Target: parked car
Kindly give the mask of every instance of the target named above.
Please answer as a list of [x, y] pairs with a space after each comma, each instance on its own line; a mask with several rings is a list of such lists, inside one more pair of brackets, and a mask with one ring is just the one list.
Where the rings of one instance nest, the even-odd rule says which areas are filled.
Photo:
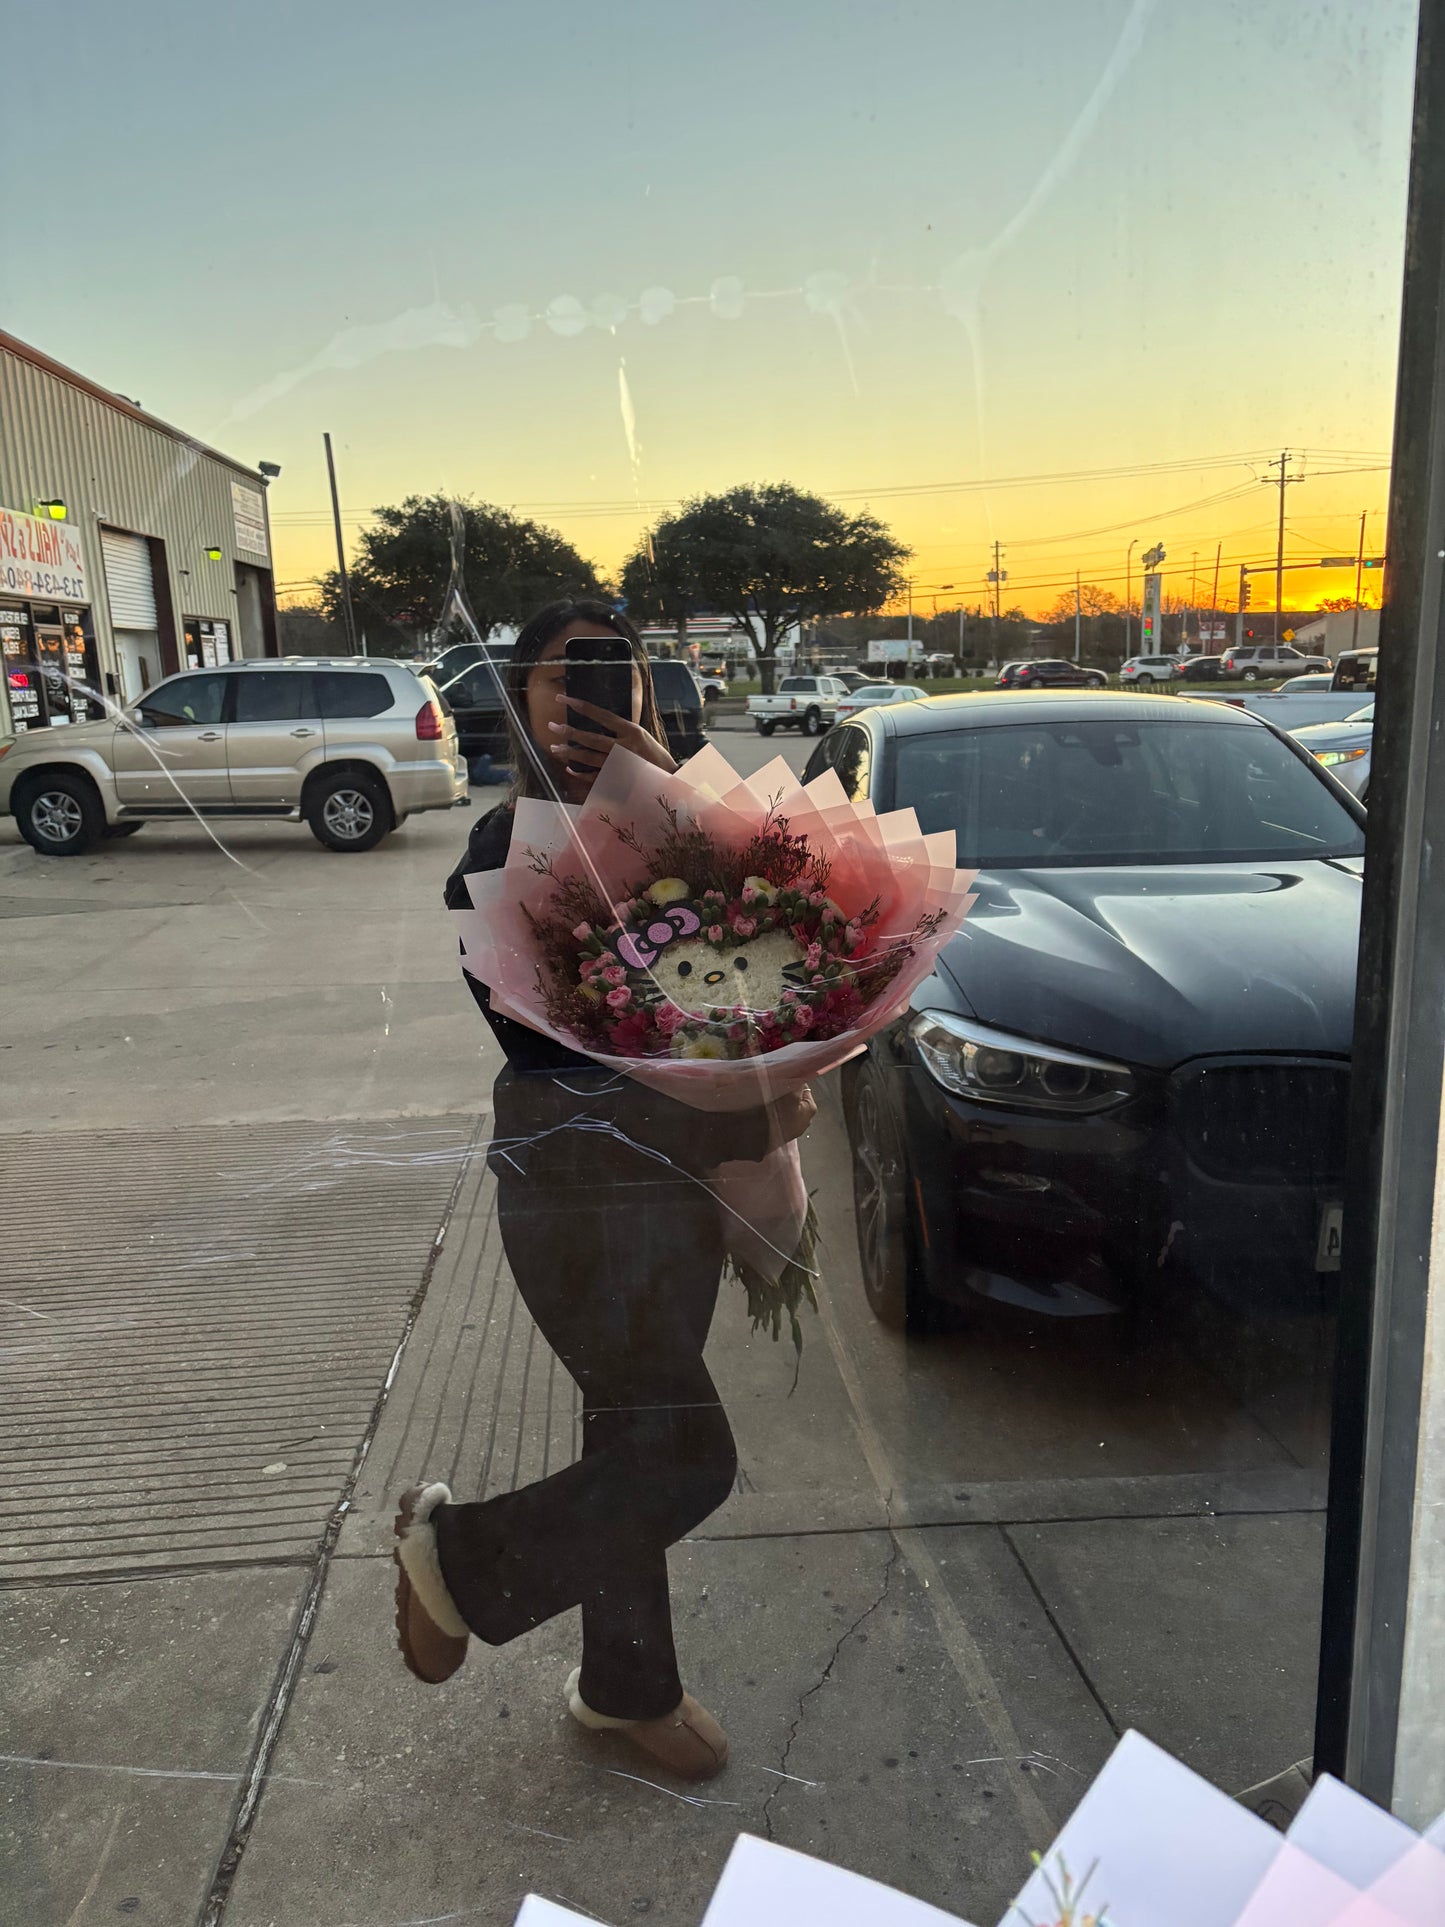
[[904, 683], [875, 683], [865, 684], [840, 698], [837, 705], [835, 720], [841, 720], [863, 709], [875, 706], [927, 700], [927, 692], [917, 686]]
[[1276, 693], [1282, 695], [1316, 694], [1330, 691], [1333, 686], [1333, 671], [1312, 671], [1305, 674], [1294, 676], [1282, 683]]
[[1174, 660], [1172, 673], [1178, 679], [1196, 682], [1218, 681], [1221, 671], [1222, 656], [1217, 655], [1194, 655]]
[[705, 705], [715, 703], [728, 693], [728, 681], [726, 672], [721, 666], [701, 665], [693, 671], [694, 676], [704, 700]]
[[687, 663], [674, 659], [653, 659], [650, 665], [657, 702], [669, 749], [678, 762], [684, 761], [702, 747], [706, 741], [703, 697], [696, 678]]
[[1169, 682], [1176, 673], [1176, 659], [1168, 655], [1134, 655], [1123, 663], [1120, 670], [1120, 685], [1126, 687]]
[[513, 646], [511, 641], [489, 643], [485, 651], [473, 642], [461, 642], [450, 645], [433, 658], [412, 664], [416, 674], [429, 676], [439, 688], [443, 688], [470, 666], [490, 661], [502, 667], [510, 657]]
[[[455, 716], [461, 749], [469, 766], [480, 764], [484, 759], [501, 766], [509, 762], [511, 753], [505, 706], [497, 672], [490, 665], [475, 660], [443, 690]], [[660, 713], [669, 749], [679, 763], [694, 754], [705, 743], [704, 700], [696, 675], [684, 661], [671, 659], [653, 659], [650, 665]]]
[[836, 681], [842, 683], [846, 691], [853, 693], [865, 686], [876, 686], [876, 679], [868, 676], [857, 670], [845, 669], [828, 671]]
[[1000, 686], [1014, 688], [1102, 688], [1107, 686], [1107, 675], [1102, 671], [1086, 668], [1079, 664], [1062, 659], [1031, 659], [1010, 665], [1007, 670], [1008, 682], [1000, 678]]
[[781, 679], [773, 695], [756, 695], [748, 697], [747, 712], [759, 734], [769, 736], [777, 727], [799, 728], [805, 736], [816, 736], [833, 723], [838, 703], [848, 692], [841, 679], [830, 675], [787, 675]]
[[[1285, 687], [1242, 693], [1226, 691], [1200, 693], [1207, 699], [1242, 708], [1292, 734], [1305, 726], [1345, 720], [1360, 707], [1365, 692], [1335, 689], [1326, 676], [1324, 688], [1290, 689]], [[1306, 680], [1296, 677], [1293, 682]]]
[[979, 869], [976, 904], [904, 1014], [844, 1070], [844, 1091], [864, 1285], [874, 1313], [895, 1326], [926, 1317], [935, 1299], [1070, 1317], [1126, 1307], [1154, 1280], [1202, 1289], [1232, 1305], [1286, 1312], [1318, 1309], [1337, 1248], [1365, 812], [1297, 743], [1240, 710], [1171, 696], [1006, 694], [959, 695], [860, 712], [815, 749], [804, 775], [832, 768], [848, 793], [882, 810], [912, 806], [924, 832], [954, 831], [960, 866]]
[[1367, 800], [1372, 754], [1374, 705], [1373, 700], [1342, 721], [1305, 726], [1294, 731], [1295, 740], [1364, 804]]
[[1308, 671], [1328, 671], [1333, 666], [1324, 656], [1304, 654], [1287, 644], [1268, 642], [1241, 644], [1225, 652], [1222, 665], [1224, 674], [1250, 681], [1288, 676]]
[[21, 834], [40, 854], [77, 856], [105, 838], [132, 834], [151, 820], [190, 817], [305, 821], [323, 846], [346, 853], [370, 849], [411, 814], [467, 803], [467, 774], [450, 708], [433, 683], [396, 663], [352, 658], [247, 661], [171, 676], [156, 684], [124, 715], [0, 742], [0, 812], [14, 815]]

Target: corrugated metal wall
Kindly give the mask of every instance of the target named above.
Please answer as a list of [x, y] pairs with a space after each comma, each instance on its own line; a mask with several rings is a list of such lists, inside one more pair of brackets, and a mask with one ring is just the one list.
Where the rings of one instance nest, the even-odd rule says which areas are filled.
[[[99, 537], [101, 524], [162, 540], [177, 628], [187, 616], [228, 620], [238, 652], [240, 647], [235, 566], [238, 561], [265, 568], [261, 556], [237, 548], [231, 488], [234, 481], [261, 492], [258, 476], [205, 455], [0, 346], [0, 505], [31, 515], [37, 502], [61, 497], [67, 505], [67, 524], [80, 535], [102, 673], [117, 671]], [[205, 549], [220, 547], [220, 561], [207, 560]]]

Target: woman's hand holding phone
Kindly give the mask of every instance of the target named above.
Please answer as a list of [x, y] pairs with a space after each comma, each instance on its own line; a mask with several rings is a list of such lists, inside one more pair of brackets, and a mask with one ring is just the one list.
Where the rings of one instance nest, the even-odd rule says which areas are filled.
[[679, 767], [669, 751], [638, 723], [619, 716], [614, 712], [569, 696], [567, 709], [599, 724], [597, 730], [587, 730], [570, 721], [547, 724], [552, 738], [549, 754], [589, 789], [612, 747], [618, 745], [669, 773]]

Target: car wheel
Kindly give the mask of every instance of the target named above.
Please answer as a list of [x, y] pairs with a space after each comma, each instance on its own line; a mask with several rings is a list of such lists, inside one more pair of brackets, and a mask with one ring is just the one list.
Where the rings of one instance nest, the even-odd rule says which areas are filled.
[[1248, 668], [1243, 671], [1242, 678], [1246, 683], [1252, 683], [1258, 681], [1258, 673], [1256, 669]]
[[808, 737], [816, 737], [822, 731], [822, 718], [819, 709], [810, 707], [805, 713], [802, 722], [802, 733]]
[[133, 835], [145, 827], [145, 823], [138, 821], [132, 821], [107, 825], [103, 833], [105, 840], [111, 840], [125, 838]]
[[769, 720], [767, 721], [759, 721], [756, 726], [759, 734], [766, 737], [771, 736], [774, 732], [776, 725], [774, 721]]
[[344, 853], [361, 852], [375, 847], [392, 827], [392, 807], [384, 785], [375, 777], [361, 773], [344, 771], [318, 777], [308, 792], [305, 807], [306, 820], [317, 840], [329, 849]]
[[93, 784], [86, 776], [61, 770], [25, 781], [11, 803], [21, 836], [40, 854], [65, 857], [83, 854], [101, 840], [106, 827], [103, 806]]
[[915, 1321], [921, 1298], [908, 1223], [906, 1159], [881, 1074], [873, 1065], [864, 1063], [854, 1089], [850, 1134], [856, 1229], [863, 1285], [869, 1307], [880, 1322], [894, 1330], [907, 1330]]

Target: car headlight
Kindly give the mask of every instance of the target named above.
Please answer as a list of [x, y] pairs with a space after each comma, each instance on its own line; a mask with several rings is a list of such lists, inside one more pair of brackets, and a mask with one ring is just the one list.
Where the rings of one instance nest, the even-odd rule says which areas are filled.
[[914, 1018], [909, 1030], [928, 1073], [946, 1090], [971, 1099], [1010, 1107], [1078, 1114], [1102, 1111], [1126, 1101], [1134, 1092], [1133, 1073], [1118, 1064], [995, 1032], [945, 1012], [925, 1011]]
[[1368, 754], [1367, 746], [1346, 750], [1329, 750], [1313, 752], [1315, 759], [1325, 767], [1331, 767], [1361, 759]]

